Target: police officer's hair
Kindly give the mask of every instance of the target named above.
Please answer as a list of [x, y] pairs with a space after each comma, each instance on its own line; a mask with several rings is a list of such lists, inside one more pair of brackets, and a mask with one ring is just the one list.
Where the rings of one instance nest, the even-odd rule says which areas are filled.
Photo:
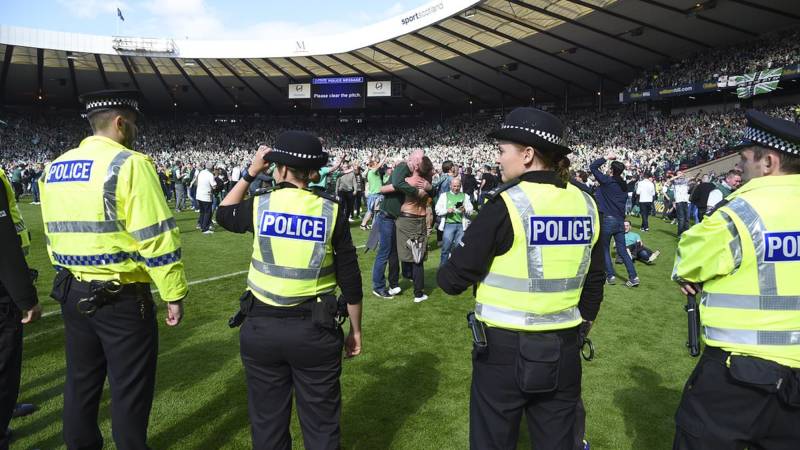
[[123, 108], [109, 108], [105, 109], [94, 111], [89, 114], [88, 118], [93, 134], [107, 127], [116, 116], [123, 116], [127, 119], [129, 119], [135, 114], [127, 109]]
[[318, 171], [316, 169], [304, 168], [297, 168], [276, 163], [276, 168], [285, 167], [291, 173], [293, 177], [306, 183], [319, 181]]
[[792, 174], [800, 174], [800, 156], [786, 154], [786, 153], [759, 146], [752, 147], [755, 160], [760, 160], [770, 152], [774, 152], [780, 163], [780, 170], [785, 173]]
[[565, 156], [559, 156], [548, 152], [544, 152], [538, 149], [534, 149], [534, 151], [537, 156], [542, 162], [545, 167], [555, 171], [557, 175], [564, 183], [568, 183], [570, 179], [570, 160]]

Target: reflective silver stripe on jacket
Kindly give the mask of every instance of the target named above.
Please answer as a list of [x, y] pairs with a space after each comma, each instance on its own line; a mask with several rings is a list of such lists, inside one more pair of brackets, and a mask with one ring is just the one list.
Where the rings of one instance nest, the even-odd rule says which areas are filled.
[[106, 233], [117, 232], [122, 230], [120, 222], [115, 220], [111, 221], [55, 221], [46, 223], [48, 233]]
[[702, 297], [702, 302], [706, 307], [760, 310], [785, 311], [800, 311], [800, 296], [784, 296], [750, 295], [726, 294], [703, 292]]
[[297, 280], [314, 280], [334, 273], [335, 269], [333, 265], [319, 269], [311, 268], [295, 268], [271, 264], [266, 264], [253, 258], [251, 263], [254, 268], [263, 274], [283, 278]]
[[742, 246], [741, 239], [733, 219], [724, 211], [720, 211], [720, 215], [726, 222], [727, 228], [732, 237], [731, 241], [729, 242], [729, 246], [734, 262], [734, 273], [740, 267], [742, 260]]
[[131, 231], [130, 234], [138, 241], [143, 241], [157, 236], [167, 232], [177, 227], [176, 221], [173, 217], [152, 225], [138, 230]]
[[481, 318], [501, 323], [523, 327], [530, 326], [543, 326], [567, 323], [581, 320], [580, 312], [577, 306], [554, 313], [548, 314], [539, 314], [509, 309], [480, 303], [476, 303], [475, 310], [476, 315]]
[[[253, 267], [260, 272], [265, 274], [289, 279], [306, 280], [313, 280], [334, 273], [334, 266], [322, 267], [326, 254], [326, 242], [331, 234], [327, 234], [325, 242], [315, 242], [308, 268], [294, 268], [276, 265], [270, 237], [266, 236], [258, 236], [262, 262], [252, 259]], [[330, 228], [335, 227], [333, 202], [323, 198], [322, 214]], [[261, 196], [258, 207], [257, 216], [258, 220], [256, 234], [261, 227], [262, 213], [269, 210], [271, 192]], [[332, 232], [332, 228], [330, 232], [326, 229], [326, 233]]]
[[[701, 300], [705, 307], [742, 309], [766, 311], [800, 311], [800, 296], [781, 296], [776, 293], [778, 289], [774, 263], [765, 262], [765, 242], [764, 235], [766, 228], [763, 221], [753, 207], [743, 198], [737, 197], [726, 205], [743, 222], [751, 237], [754, 246], [757, 268], [759, 295], [726, 294], [707, 292], [702, 293]], [[704, 332], [707, 339], [735, 344], [756, 345], [800, 345], [800, 331], [774, 331], [733, 329], [713, 327], [704, 327]], [[719, 211], [728, 223], [728, 228], [734, 237], [730, 244], [737, 270], [741, 262], [742, 244], [734, 223], [724, 210]]]
[[707, 339], [719, 341], [733, 344], [750, 345], [800, 345], [800, 330], [796, 331], [766, 331], [718, 328], [714, 327], [704, 327], [704, 333]]
[[265, 290], [258, 286], [249, 279], [248, 278], [247, 283], [249, 288], [255, 292], [281, 305], [290, 306], [299, 304], [312, 298], [316, 298], [318, 296], [333, 292], [333, 289], [329, 291], [308, 296], [288, 297], [280, 296]]
[[[545, 279], [543, 273], [544, 269], [542, 259], [540, 246], [531, 246], [527, 248], [528, 262], [528, 278], [519, 278], [493, 273], [488, 273], [482, 282], [489, 286], [520, 292], [560, 292], [578, 289], [582, 287], [591, 257], [591, 239], [589, 244], [585, 246], [583, 256], [575, 278]], [[507, 191], [521, 219], [525, 231], [526, 243], [530, 238], [530, 224], [526, 217], [535, 213], [527, 196], [519, 186], [514, 186]], [[593, 233], [596, 232], [595, 209], [593, 201], [589, 195], [581, 191], [593, 224]]]
[[112, 160], [108, 168], [106, 178], [104, 182], [103, 189], [104, 214], [106, 221], [113, 221], [117, 220], [117, 202], [116, 193], [118, 181], [118, 175], [122, 165], [133, 154], [125, 149], [116, 155]]

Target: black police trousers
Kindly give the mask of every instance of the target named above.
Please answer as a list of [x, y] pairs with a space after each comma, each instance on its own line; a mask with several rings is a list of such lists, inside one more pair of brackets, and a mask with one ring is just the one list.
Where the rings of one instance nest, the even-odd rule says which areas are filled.
[[305, 448], [309, 450], [338, 449], [340, 440], [341, 393], [339, 379], [341, 372], [343, 337], [341, 329], [332, 330], [320, 328], [314, 325], [310, 318], [291, 317], [287, 318], [248, 316], [241, 327], [240, 336], [240, 351], [246, 374], [248, 394], [248, 406], [254, 450], [283, 450], [292, 448], [292, 441], [289, 430], [292, 404], [292, 390], [296, 395], [296, 402]]
[[158, 334], [155, 306], [148, 287], [133, 293], [127, 289], [109, 304], [99, 308], [93, 317], [86, 317], [77, 311], [77, 301], [90, 295], [88, 283], [74, 282], [61, 309], [65, 327], [66, 379], [64, 391], [63, 435], [67, 450], [99, 450], [103, 448], [103, 438], [97, 423], [99, 407], [105, 380], [107, 375], [111, 393], [112, 436], [118, 450], [147, 450], [147, 429], [154, 392], [158, 346]]
[[486, 327], [488, 347], [483, 352], [473, 351], [473, 371], [470, 404], [470, 448], [474, 450], [503, 449], [516, 449], [521, 419], [524, 411], [532, 446], [539, 450], [574, 450], [576, 445], [576, 433], [577, 412], [581, 391], [581, 366], [577, 328], [543, 333], [524, 333]]
[[715, 348], [707, 347], [686, 384], [676, 416], [676, 433], [673, 444], [673, 450], [741, 450], [746, 448], [752, 450], [797, 450], [800, 446], [800, 406], [792, 408], [780, 401], [776, 395], [742, 383], [733, 378], [725, 362], [726, 356], [719, 356], [723, 352]]
[[22, 313], [10, 298], [0, 298], [0, 450], [8, 450], [9, 442], [6, 432], [13, 414], [19, 392], [21, 371], [23, 332], [21, 321]]

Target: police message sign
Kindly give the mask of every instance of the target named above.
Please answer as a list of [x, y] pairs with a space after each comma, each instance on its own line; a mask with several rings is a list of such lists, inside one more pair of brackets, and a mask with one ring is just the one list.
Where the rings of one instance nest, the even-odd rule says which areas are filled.
[[92, 160], [75, 160], [71, 161], [65, 161], [53, 163], [50, 167], [46, 180], [47, 183], [68, 182], [89, 181], [93, 164]]
[[324, 242], [327, 229], [327, 221], [325, 217], [320, 217], [288, 214], [269, 211], [262, 212], [259, 231], [259, 235], [268, 237], [294, 239], [318, 242]]
[[566, 217], [530, 216], [529, 221], [530, 228], [529, 246], [558, 245], [585, 245], [590, 244], [593, 234], [593, 225], [590, 216]]
[[771, 232], [765, 233], [766, 250], [765, 257], [765, 262], [793, 262], [800, 261], [800, 231], [792, 232]]

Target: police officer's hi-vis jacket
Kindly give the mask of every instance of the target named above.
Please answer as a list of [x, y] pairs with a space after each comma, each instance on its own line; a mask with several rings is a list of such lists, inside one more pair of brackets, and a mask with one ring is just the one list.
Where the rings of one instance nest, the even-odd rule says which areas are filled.
[[762, 177], [751, 180], [727, 198], [727, 202], [712, 215], [683, 234], [679, 244], [673, 274], [674, 280], [704, 284], [699, 306], [705, 344], [736, 354], [762, 358], [795, 368], [800, 368], [800, 214], [796, 211], [800, 201], [800, 175]]
[[578, 305], [583, 285], [591, 260], [591, 250], [598, 238], [599, 218], [594, 199], [569, 183], [565, 189], [549, 184], [521, 182], [503, 191], [500, 195], [508, 210], [514, 233], [513, 245], [509, 251], [493, 258], [488, 273], [477, 288], [475, 313], [479, 319], [491, 326], [514, 330], [541, 331], [571, 328], [580, 324], [582, 320]]
[[11, 217], [15, 227], [18, 236], [19, 236], [24, 254], [27, 255], [30, 247], [30, 239], [29, 232], [22, 217], [15, 199], [13, 189], [4, 171], [0, 168], [0, 181], [4, 184]]
[[322, 294], [333, 292], [337, 285], [331, 240], [339, 205], [333, 200], [304, 189], [277, 188], [254, 198], [253, 219], [254, 236], [252, 257], [247, 284], [254, 296], [263, 302], [273, 306], [284, 307], [294, 306]]
[[165, 302], [185, 298], [188, 288], [181, 258], [180, 232], [165, 199], [153, 162], [149, 157], [129, 149], [105, 137], [92, 136], [83, 140], [78, 148], [66, 152], [47, 167], [39, 182], [42, 202], [42, 216], [48, 244], [48, 252], [53, 264], [68, 269], [81, 281], [117, 279], [124, 284], [136, 282], [153, 282]]

